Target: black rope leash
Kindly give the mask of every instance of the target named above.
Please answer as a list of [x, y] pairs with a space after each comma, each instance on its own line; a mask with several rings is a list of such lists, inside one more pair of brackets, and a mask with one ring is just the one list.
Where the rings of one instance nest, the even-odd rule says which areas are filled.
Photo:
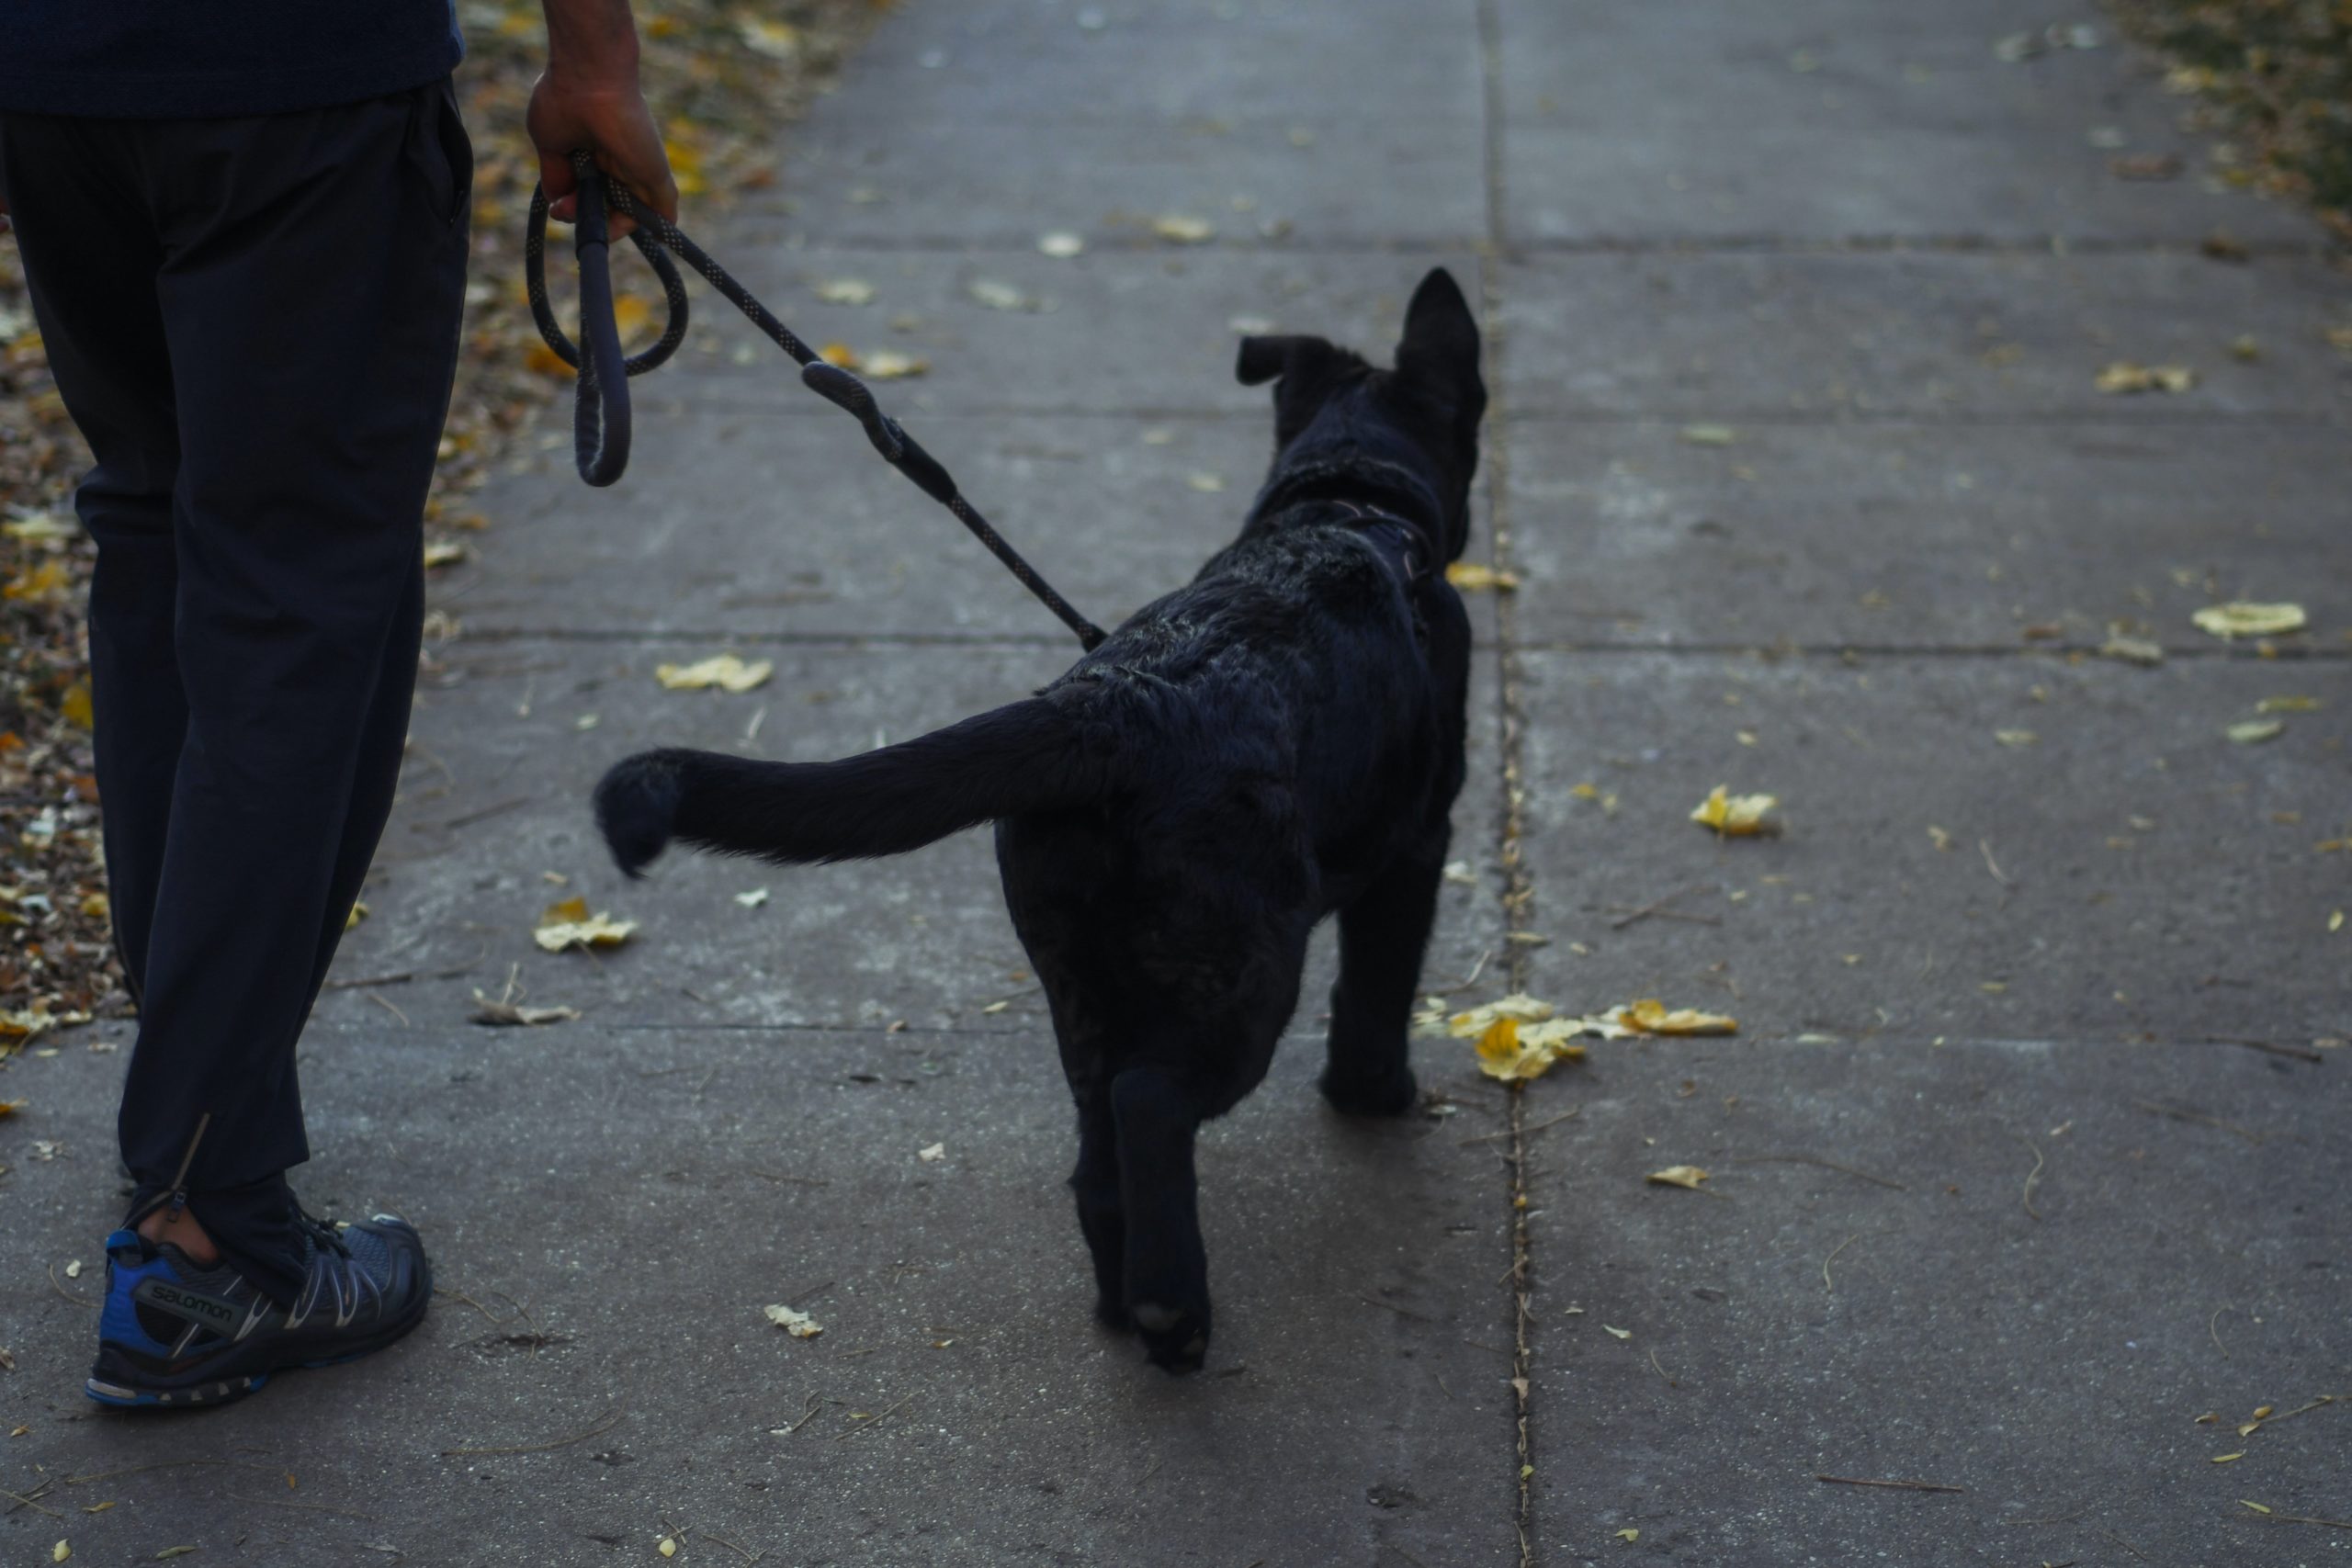
[[[661, 215], [638, 209], [625, 186], [599, 173], [585, 152], [572, 154], [579, 193], [574, 244], [579, 265], [583, 355], [562, 332], [548, 299], [544, 278], [548, 200], [543, 187], [535, 187], [528, 214], [525, 259], [528, 297], [537, 327], [552, 352], [577, 371], [574, 421], [574, 463], [584, 482], [600, 487], [613, 484], [626, 468], [632, 433], [628, 379], [666, 363], [685, 335], [688, 298], [670, 252], [681, 257], [799, 366], [803, 383], [855, 417], [883, 458], [950, 512], [1034, 594], [1058, 616], [1091, 651], [1105, 636], [1052, 588], [962, 495], [948, 470], [879, 408], [871, 389], [852, 372], [824, 361], [683, 231]], [[610, 279], [608, 208], [634, 220], [638, 226], [628, 236], [662, 281], [668, 315], [662, 336], [646, 351], [626, 358], [622, 353]]]

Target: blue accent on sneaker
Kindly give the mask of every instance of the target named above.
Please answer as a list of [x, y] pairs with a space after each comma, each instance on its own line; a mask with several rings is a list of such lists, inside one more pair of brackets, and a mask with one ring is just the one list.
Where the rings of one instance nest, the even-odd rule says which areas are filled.
[[149, 1357], [167, 1358], [171, 1348], [150, 1335], [139, 1319], [132, 1292], [141, 1282], [158, 1278], [175, 1284], [179, 1278], [167, 1257], [149, 1247], [134, 1230], [119, 1229], [110, 1235], [106, 1245], [107, 1259], [107, 1291], [100, 1321], [100, 1339]]

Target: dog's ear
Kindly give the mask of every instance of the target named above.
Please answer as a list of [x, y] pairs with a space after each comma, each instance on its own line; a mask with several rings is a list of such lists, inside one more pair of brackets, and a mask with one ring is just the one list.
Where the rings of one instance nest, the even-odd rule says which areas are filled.
[[1484, 389], [1479, 374], [1481, 338], [1480, 328], [1459, 286], [1443, 267], [1433, 268], [1419, 285], [1408, 308], [1403, 333], [1395, 358], [1398, 370], [1465, 404], [1484, 405]]
[[1299, 370], [1305, 363], [1320, 360], [1333, 352], [1333, 345], [1320, 337], [1295, 335], [1246, 336], [1240, 342], [1236, 368], [1237, 378], [1242, 385], [1256, 386]]

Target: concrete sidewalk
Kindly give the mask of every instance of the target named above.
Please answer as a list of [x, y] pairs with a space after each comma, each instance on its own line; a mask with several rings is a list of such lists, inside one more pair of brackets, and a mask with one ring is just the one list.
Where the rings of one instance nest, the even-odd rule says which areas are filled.
[[[2344, 542], [2352, 290], [2295, 216], [2208, 186], [2150, 63], [2105, 40], [2006, 62], [1995, 40], [2064, 18], [2009, 1], [1602, 6], [1550, 0], [904, 0], [790, 148], [778, 197], [704, 239], [806, 337], [927, 358], [887, 400], [1057, 587], [1105, 623], [1181, 580], [1233, 530], [1270, 445], [1265, 395], [1231, 382], [1233, 336], [1261, 321], [1386, 352], [1412, 284], [1441, 261], [1482, 301], [1494, 354], [1478, 556], [1521, 575], [1516, 595], [1483, 598], [1474, 770], [1426, 985], [1526, 989], [1582, 1012], [1647, 996], [1737, 1015], [1736, 1039], [1600, 1043], [1513, 1099], [1453, 1040], [1418, 1048], [1445, 1115], [1364, 1128], [1322, 1111], [1311, 1005], [1266, 1087], [1203, 1143], [1204, 1208], [1220, 1314], [1208, 1372], [1177, 1382], [1091, 1325], [1085, 1259], [1061, 1183], [1074, 1147], [1049, 1032], [977, 833], [895, 862], [797, 872], [679, 858], [625, 886], [595, 843], [585, 791], [611, 760], [653, 743], [822, 759], [916, 733], [1036, 686], [1073, 656], [1052, 619], [712, 300], [681, 364], [639, 384], [639, 455], [617, 491], [580, 487], [560, 430], [481, 500], [496, 525], [435, 592], [459, 632], [435, 646], [397, 818], [303, 1056], [318, 1157], [298, 1181], [313, 1203], [418, 1218], [449, 1294], [409, 1345], [192, 1421], [123, 1422], [83, 1402], [120, 1057], [72, 1041], [6, 1073], [0, 1281], [2, 1484], [62, 1517], [1, 1501], [10, 1562], [71, 1540], [75, 1561], [504, 1563], [684, 1561], [904, 1564], [2153, 1563], [2352, 1562], [2352, 1052], [2343, 853], [2352, 597]], [[2301, 602], [2312, 626], [2265, 654], [2197, 631], [2192, 611], [2231, 598]], [[534, 950], [537, 910], [571, 892], [641, 925], [597, 958]], [[1720, 844], [1683, 818], [1714, 784], [1783, 798], [1784, 837]], [[775, 664], [745, 695], [665, 692], [653, 669], [725, 650]], [[492, 1032], [465, 1020], [509, 976], [581, 1022]], [[2119, 359], [2195, 368], [2186, 394], [2101, 395], [2098, 372]], [[2109, 158], [2177, 151], [2192, 172], [2170, 184], [2117, 180]], [[2226, 737], [2276, 697], [2316, 699], [2261, 744]], [[2118, 626], [2168, 651], [2156, 668], [2095, 656]], [[768, 1302], [805, 1305], [826, 1333], [792, 1340], [761, 1318]], [[1677, 1163], [1713, 1172], [1703, 1193], [1644, 1181]], [[1188, 246], [1152, 232], [1171, 213], [1216, 231]], [[816, 285], [870, 282], [871, 304], [825, 304]]]

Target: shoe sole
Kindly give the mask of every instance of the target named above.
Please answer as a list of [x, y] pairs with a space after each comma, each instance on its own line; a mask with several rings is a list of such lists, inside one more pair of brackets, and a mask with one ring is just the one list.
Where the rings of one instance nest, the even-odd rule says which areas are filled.
[[254, 1373], [219, 1378], [200, 1378], [189, 1385], [166, 1389], [136, 1387], [93, 1377], [85, 1380], [85, 1396], [105, 1406], [126, 1410], [180, 1409], [216, 1406], [234, 1403], [262, 1389], [276, 1372], [289, 1370], [314, 1370], [344, 1364], [379, 1352], [406, 1337], [424, 1322], [432, 1298], [431, 1272], [428, 1263], [417, 1308], [407, 1317], [356, 1347], [328, 1357], [288, 1362]]

